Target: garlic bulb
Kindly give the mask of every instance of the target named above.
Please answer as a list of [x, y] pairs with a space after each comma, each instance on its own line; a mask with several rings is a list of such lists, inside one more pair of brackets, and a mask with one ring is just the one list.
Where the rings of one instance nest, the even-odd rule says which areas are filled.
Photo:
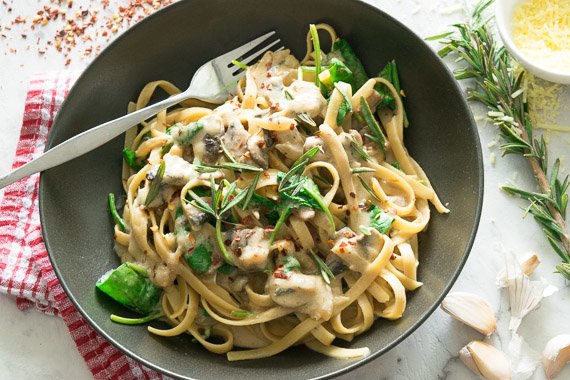
[[555, 378], [570, 359], [570, 334], [562, 334], [553, 338], [547, 343], [543, 352], [542, 363], [548, 378], [549, 379]]
[[453, 292], [448, 294], [440, 305], [443, 310], [456, 319], [469, 326], [486, 336], [492, 335], [496, 328], [496, 320], [493, 312], [489, 304], [481, 297], [472, 293], [462, 292]]
[[481, 341], [473, 341], [459, 351], [459, 357], [465, 365], [475, 373], [489, 380], [503, 380], [510, 379], [512, 374], [509, 361], [503, 352], [491, 345]]

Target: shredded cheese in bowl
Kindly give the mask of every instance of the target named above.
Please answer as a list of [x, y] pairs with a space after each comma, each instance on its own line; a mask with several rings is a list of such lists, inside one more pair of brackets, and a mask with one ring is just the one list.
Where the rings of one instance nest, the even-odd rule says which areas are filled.
[[570, 73], [570, 0], [529, 0], [521, 2], [514, 10], [512, 25], [512, 37], [515, 44], [525, 56], [535, 64], [560, 72]]

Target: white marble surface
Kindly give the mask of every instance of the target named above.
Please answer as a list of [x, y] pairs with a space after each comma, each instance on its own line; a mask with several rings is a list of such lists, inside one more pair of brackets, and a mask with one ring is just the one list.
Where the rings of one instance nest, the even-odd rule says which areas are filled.
[[[508, 298], [495, 287], [495, 278], [503, 263], [501, 246], [518, 254], [530, 251], [537, 252], [542, 262], [534, 276], [538, 278], [543, 277], [560, 288], [559, 292], [543, 301], [522, 323], [519, 332], [534, 350], [541, 352], [546, 342], [555, 335], [568, 332], [567, 317], [570, 313], [570, 294], [564, 281], [552, 271], [557, 259], [534, 221], [522, 218], [521, 202], [510, 199], [499, 191], [498, 186], [513, 179], [519, 184], [532, 189], [532, 178], [524, 173], [528, 170], [523, 159], [512, 157], [500, 158], [496, 147], [489, 148], [488, 144], [496, 139], [497, 132], [494, 127], [480, 122], [480, 133], [485, 163], [485, 196], [480, 228], [470, 257], [453, 290], [471, 291], [483, 296], [490, 302], [499, 320], [498, 332], [490, 340], [505, 350], [511, 337], [506, 326], [509, 317]], [[0, 378], [13, 379], [37, 378], [86, 379], [92, 377], [76, 349], [62, 321], [58, 318], [43, 315], [33, 310], [20, 312], [11, 299], [0, 295]], [[389, 353], [343, 378], [380, 379], [464, 379], [475, 378], [457, 358], [457, 351], [472, 339], [481, 339], [479, 334], [453, 320], [438, 309], [416, 332]], [[27, 81], [33, 73], [47, 70], [80, 69], [89, 61], [80, 59], [77, 50], [71, 54], [72, 60], [70, 66], [65, 66], [65, 57], [50, 50], [43, 56], [39, 56], [34, 48], [26, 51], [25, 47], [38, 37], [45, 38], [51, 33], [49, 27], [30, 33], [29, 40], [0, 41], [0, 155], [5, 158], [0, 161], [0, 175], [8, 171], [14, 154], [23, 111]], [[462, 0], [441, 0], [428, 2], [419, 0], [368, 0], [373, 4], [399, 19], [423, 37], [439, 33], [450, 23], [460, 21], [465, 17], [460, 9]], [[4, 8], [0, 8], [0, 25], [7, 18], [19, 14], [31, 18], [40, 7], [50, 1], [13, 0], [13, 15], [7, 15]], [[561, 134], [552, 139], [551, 147], [553, 155], [564, 155], [570, 142], [570, 135]], [[532, 379], [545, 379], [543, 371], [539, 366]], [[4, 54], [9, 46], [18, 48], [17, 54]], [[492, 166], [489, 159], [491, 152], [497, 155], [497, 163]], [[570, 378], [570, 369], [566, 369], [559, 378]], [[562, 119], [566, 125], [570, 124], [570, 116], [567, 112]], [[564, 103], [569, 104], [570, 92], [567, 87]], [[85, 0], [75, 0], [75, 5], [91, 3]]]

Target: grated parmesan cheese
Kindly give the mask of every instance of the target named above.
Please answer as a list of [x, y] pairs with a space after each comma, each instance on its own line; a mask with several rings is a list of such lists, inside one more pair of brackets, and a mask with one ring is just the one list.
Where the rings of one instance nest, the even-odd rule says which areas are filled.
[[540, 65], [559, 71], [570, 72], [570, 0], [527, 0], [515, 8], [513, 19], [513, 38], [514, 42], [528, 59]]
[[[533, 126], [537, 128], [549, 131], [564, 132], [570, 132], [570, 126], [559, 124], [559, 120], [562, 109], [569, 109], [561, 104], [561, 101], [564, 97], [564, 86], [541, 79], [526, 71], [524, 79], [521, 85], [523, 100], [529, 104], [529, 117]], [[516, 76], [524, 69], [519, 65], [515, 64], [513, 68]]]

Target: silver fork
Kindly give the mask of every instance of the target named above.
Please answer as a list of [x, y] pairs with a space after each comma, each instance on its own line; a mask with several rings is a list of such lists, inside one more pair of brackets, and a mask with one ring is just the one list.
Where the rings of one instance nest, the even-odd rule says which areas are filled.
[[0, 189], [23, 178], [59, 165], [93, 150], [123, 133], [133, 126], [155, 115], [160, 111], [190, 98], [194, 98], [216, 104], [223, 103], [231, 93], [229, 89], [231, 84], [236, 82], [245, 72], [232, 64], [232, 60], [242, 58], [241, 63], [248, 64], [281, 41], [279, 38], [255, 51], [251, 51], [274, 35], [276, 31], [271, 31], [231, 51], [209, 61], [197, 69], [187, 90], [179, 94], [114, 120], [105, 123], [81, 133], [63, 142], [5, 176], [0, 178]]

